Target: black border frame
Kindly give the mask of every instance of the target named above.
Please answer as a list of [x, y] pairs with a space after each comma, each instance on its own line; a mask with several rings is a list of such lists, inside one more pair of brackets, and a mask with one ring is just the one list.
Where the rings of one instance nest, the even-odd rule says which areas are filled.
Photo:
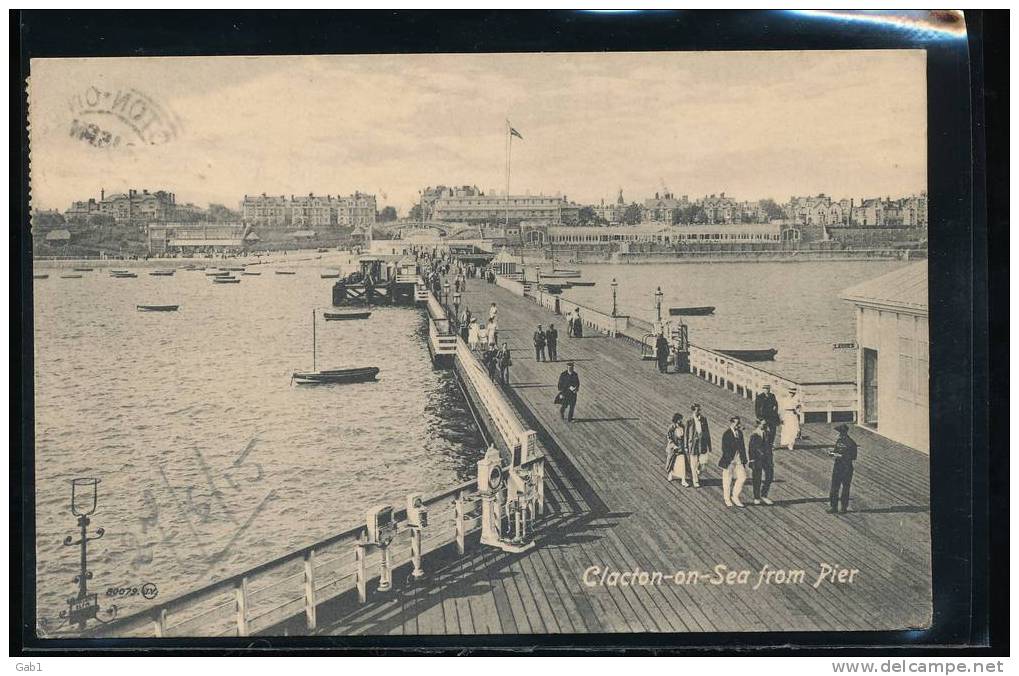
[[[1002, 81], [1002, 48], [1007, 57], [1007, 13], [966, 12], [967, 39], [926, 35], [890, 24], [838, 21], [791, 11], [654, 11], [620, 12], [554, 11], [285, 11], [12, 11], [11, 106], [20, 103], [18, 116], [11, 115], [11, 193], [22, 197], [11, 201], [11, 362], [17, 375], [11, 385], [11, 467], [11, 653], [28, 656], [111, 654], [268, 654], [491, 653], [684, 654], [693, 653], [851, 655], [1007, 655], [1008, 455], [1006, 369], [1008, 358], [1002, 342], [990, 340], [989, 331], [1007, 338], [1007, 273], [1007, 217], [987, 220], [988, 208], [1002, 208], [1007, 195], [1006, 145], [1008, 84]], [[821, 633], [619, 634], [428, 637], [296, 637], [292, 638], [123, 640], [39, 639], [34, 637], [33, 389], [31, 241], [21, 226], [29, 213], [27, 101], [24, 85], [31, 58], [47, 56], [126, 56], [347, 53], [839, 49], [896, 49], [925, 48], [928, 56], [928, 209], [939, 217], [930, 223], [930, 280], [933, 372], [931, 377], [932, 465], [931, 470], [934, 624], [929, 631]], [[993, 350], [996, 367], [993, 377], [988, 367]]]

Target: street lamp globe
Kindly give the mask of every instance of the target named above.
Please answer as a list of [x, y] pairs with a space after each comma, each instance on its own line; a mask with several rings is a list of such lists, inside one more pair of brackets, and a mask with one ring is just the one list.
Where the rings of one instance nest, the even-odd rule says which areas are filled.
[[98, 484], [101, 480], [97, 478], [76, 478], [71, 480], [72, 492], [71, 512], [76, 516], [84, 516], [93, 514], [97, 506], [97, 500]]

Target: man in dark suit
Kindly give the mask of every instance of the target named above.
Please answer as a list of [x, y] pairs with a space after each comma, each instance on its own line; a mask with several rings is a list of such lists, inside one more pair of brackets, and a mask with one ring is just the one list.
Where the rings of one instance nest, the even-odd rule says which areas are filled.
[[746, 470], [746, 465], [748, 461], [745, 442], [739, 416], [734, 416], [729, 419], [730, 425], [722, 435], [722, 453], [718, 465], [722, 470], [722, 484], [723, 500], [726, 506], [744, 507], [739, 498], [742, 489], [747, 477]]
[[554, 326], [550, 324], [548, 329], [545, 331], [545, 335], [547, 348], [547, 352], [549, 360], [554, 362], [557, 361], [557, 346], [558, 334]]
[[773, 448], [776, 432], [780, 419], [777, 400], [775, 396], [771, 391], [770, 385], [765, 384], [761, 393], [756, 396], [755, 403], [755, 410], [756, 418], [760, 420], [764, 420], [766, 424], [765, 433], [765, 439], [769, 448]]
[[574, 362], [567, 362], [567, 369], [560, 374], [557, 387], [559, 393], [558, 397], [560, 406], [560, 416], [565, 420], [572, 421], [577, 400], [577, 396], [580, 385], [579, 375], [574, 370]]
[[661, 373], [666, 373], [670, 349], [668, 341], [664, 335], [664, 333], [659, 333], [656, 339], [656, 355], [658, 367]]
[[705, 458], [712, 450], [710, 431], [707, 420], [701, 412], [700, 405], [696, 403], [691, 406], [691, 414], [685, 422], [685, 436], [687, 443], [687, 459], [692, 474], [693, 484], [695, 488], [699, 487], [700, 475], [700, 470]]
[[846, 513], [849, 500], [850, 488], [854, 471], [854, 462], [857, 457], [857, 443], [849, 437], [847, 424], [840, 424], [835, 428], [839, 433], [839, 437], [836, 441], [834, 449], [828, 453], [835, 459], [832, 473], [830, 495], [830, 508], [829, 513], [836, 514], [838, 505], [841, 501], [841, 513]]
[[768, 497], [769, 490], [773, 480], [774, 469], [773, 454], [773, 447], [767, 440], [768, 423], [759, 417], [749, 440], [749, 463], [751, 467], [751, 473], [755, 506], [761, 504], [770, 505], [774, 504]]
[[537, 328], [533, 335], [533, 341], [535, 352], [535, 357], [536, 361], [545, 361], [545, 356], [546, 336], [540, 324]]

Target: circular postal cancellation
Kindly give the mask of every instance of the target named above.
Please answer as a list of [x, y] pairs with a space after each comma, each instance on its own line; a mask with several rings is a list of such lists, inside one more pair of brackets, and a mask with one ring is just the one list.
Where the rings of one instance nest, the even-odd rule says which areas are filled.
[[69, 104], [72, 115], [70, 130], [71, 136], [96, 147], [110, 147], [140, 145], [155, 146], [169, 143], [180, 135], [181, 126], [179, 119], [167, 106], [158, 102], [147, 94], [133, 87], [108, 88], [91, 85], [76, 92], [70, 97]]

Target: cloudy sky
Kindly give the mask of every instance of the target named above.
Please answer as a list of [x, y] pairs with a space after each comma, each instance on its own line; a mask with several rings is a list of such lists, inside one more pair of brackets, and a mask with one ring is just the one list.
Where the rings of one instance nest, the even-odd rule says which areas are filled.
[[[642, 199], [667, 186], [673, 193], [694, 196], [723, 192], [745, 200], [822, 192], [844, 197], [909, 194], [926, 188], [926, 59], [922, 51], [843, 51], [839, 52], [726, 52], [486, 55], [411, 55], [292, 57], [120, 58], [32, 60], [30, 90], [31, 185], [34, 207], [66, 209], [72, 200], [129, 188], [169, 189], [182, 201], [236, 205], [245, 193], [332, 194], [368, 191], [405, 213], [425, 185], [475, 184], [485, 190], [505, 190], [505, 120], [509, 118], [525, 139], [513, 141], [512, 193], [565, 194], [579, 203], [613, 199], [620, 187], [628, 200]], [[73, 120], [83, 116], [74, 102], [93, 88], [106, 92], [141, 91], [177, 120], [178, 132], [173, 141], [145, 146], [114, 114], [87, 117], [123, 139], [117, 148], [97, 148], [71, 136]]]

